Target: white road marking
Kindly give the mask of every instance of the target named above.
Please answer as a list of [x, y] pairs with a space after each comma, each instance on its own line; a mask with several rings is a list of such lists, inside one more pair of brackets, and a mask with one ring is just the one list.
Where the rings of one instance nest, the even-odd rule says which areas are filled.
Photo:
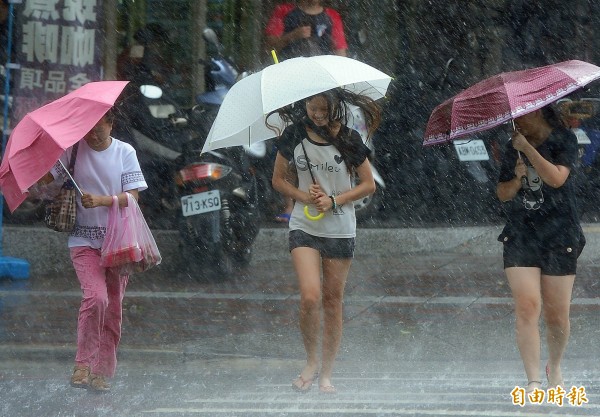
[[[152, 410], [141, 411], [145, 414], [163, 413], [164, 414], [203, 414], [207, 415], [240, 413], [241, 415], [254, 414], [260, 413], [261, 417], [270, 414], [281, 416], [299, 414], [304, 415], [315, 414], [319, 415], [324, 414], [345, 415], [345, 414], [368, 415], [387, 415], [402, 416], [406, 415], [415, 416], [467, 416], [490, 417], [513, 417], [516, 415], [521, 415], [533, 416], [531, 407], [524, 409], [522, 414], [520, 411], [521, 407], [515, 406], [515, 411], [509, 411], [467, 410], [429, 409], [380, 409], [348, 408], [344, 409], [334, 408], [305, 408], [301, 409], [295, 408], [259, 408], [255, 409], [247, 408], [200, 409], [190, 408], [159, 408]], [[547, 407], [540, 407], [541, 415], [547, 415]]]

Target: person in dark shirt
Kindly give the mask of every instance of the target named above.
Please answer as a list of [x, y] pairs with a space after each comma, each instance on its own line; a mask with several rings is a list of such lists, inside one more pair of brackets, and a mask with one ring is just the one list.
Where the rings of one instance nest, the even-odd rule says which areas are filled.
[[296, 4], [288, 3], [277, 6], [274, 10], [269, 20], [265, 31], [267, 47], [274, 49], [279, 53], [281, 59], [286, 59], [294, 57], [333, 54], [346, 56], [347, 46], [342, 20], [338, 12], [331, 8], [323, 7], [320, 0], [299, 0]]
[[154, 84], [162, 87], [166, 86], [173, 70], [166, 57], [166, 52], [170, 44], [168, 33], [160, 23], [150, 23], [135, 32], [134, 38], [135, 43], [122, 51], [117, 60], [117, 79], [132, 81], [138, 84]]
[[560, 364], [568, 342], [570, 330], [569, 315], [572, 290], [576, 274], [577, 259], [583, 248], [585, 241], [579, 220], [572, 173], [578, 157], [577, 140], [573, 132], [564, 127], [551, 107], [547, 106], [515, 119], [516, 130], [505, 148], [496, 196], [504, 203], [507, 220], [506, 225], [498, 239], [504, 244], [503, 253], [504, 267], [515, 304], [517, 343], [528, 380], [526, 389], [528, 393], [541, 388], [539, 364], [541, 354], [539, 320], [542, 313], [545, 321], [549, 356], [546, 366], [548, 388], [564, 385]]

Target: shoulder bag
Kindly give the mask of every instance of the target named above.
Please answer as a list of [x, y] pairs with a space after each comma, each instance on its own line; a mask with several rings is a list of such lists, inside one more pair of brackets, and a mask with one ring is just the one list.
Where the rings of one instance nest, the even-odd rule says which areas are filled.
[[[74, 227], [76, 215], [76, 189], [71, 179], [67, 179], [63, 184], [57, 196], [52, 200], [46, 202], [44, 220], [47, 227], [53, 230], [61, 232], [70, 232]], [[77, 154], [78, 142], [73, 147], [68, 169], [72, 178], [74, 174], [74, 168]]]

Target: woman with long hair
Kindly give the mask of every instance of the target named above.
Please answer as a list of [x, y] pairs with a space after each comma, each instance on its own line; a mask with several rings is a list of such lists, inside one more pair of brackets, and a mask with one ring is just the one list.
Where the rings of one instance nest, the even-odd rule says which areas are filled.
[[[306, 364], [291, 386], [297, 391], [308, 392], [318, 375], [320, 392], [329, 394], [337, 392], [332, 383], [333, 366], [341, 342], [343, 318], [342, 307], [344, 289], [355, 248], [356, 224], [353, 201], [373, 193], [375, 186], [368, 157], [370, 150], [363, 142], [358, 132], [346, 126], [350, 113], [350, 105], [358, 106], [363, 112], [371, 135], [380, 123], [380, 108], [374, 101], [365, 96], [340, 89], [335, 89], [316, 95], [277, 111], [285, 121], [291, 123], [280, 135], [272, 182], [274, 189], [295, 201], [289, 224], [289, 246], [300, 289], [300, 328], [306, 352]], [[320, 358], [318, 343], [322, 335], [322, 346]], [[321, 335], [321, 313], [323, 313], [323, 327]], [[355, 175], [358, 179], [357, 185], [353, 187]]]

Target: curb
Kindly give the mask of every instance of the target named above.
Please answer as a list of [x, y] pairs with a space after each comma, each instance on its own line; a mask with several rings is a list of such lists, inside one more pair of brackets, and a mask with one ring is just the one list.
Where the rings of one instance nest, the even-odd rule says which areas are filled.
[[[502, 245], [496, 240], [502, 228], [501, 224], [490, 226], [472, 226], [421, 228], [359, 228], [357, 232], [356, 253], [372, 256], [389, 256], [393, 254], [402, 254], [451, 251], [474, 255], [502, 256]], [[23, 258], [30, 263], [30, 275], [44, 275], [63, 272], [72, 268], [67, 249], [67, 235], [43, 227], [5, 226], [3, 236], [4, 256]], [[288, 256], [287, 242], [288, 228], [265, 228], [260, 230], [254, 245], [254, 252], [251, 265]], [[164, 260], [156, 269], [167, 273], [179, 271], [185, 260], [181, 258], [179, 248], [180, 239], [177, 231], [167, 230], [152, 230]], [[583, 227], [587, 242], [581, 258], [596, 259], [600, 250], [600, 225], [588, 224]]]

